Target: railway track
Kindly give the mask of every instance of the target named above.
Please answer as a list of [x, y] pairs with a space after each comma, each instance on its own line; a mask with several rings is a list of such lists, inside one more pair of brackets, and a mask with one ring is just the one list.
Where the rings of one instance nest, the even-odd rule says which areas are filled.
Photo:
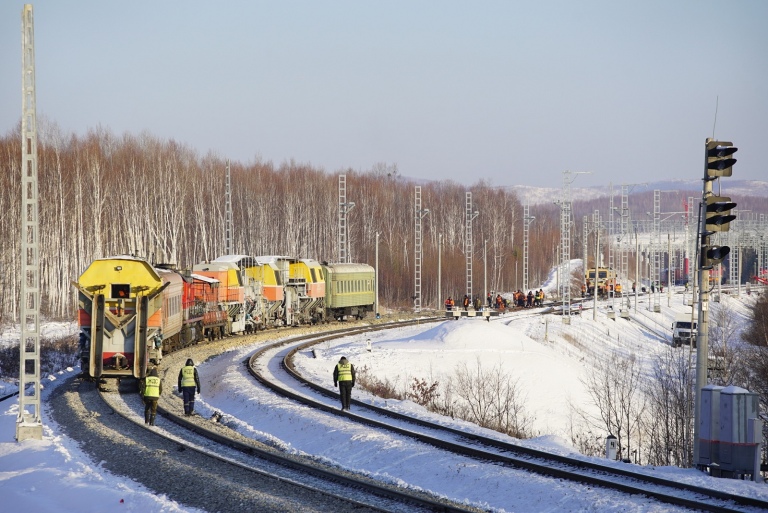
[[[624, 469], [546, 453], [457, 430], [353, 400], [354, 413], [339, 412], [335, 392], [305, 380], [296, 370], [295, 355], [338, 337], [364, 333], [390, 327], [383, 325], [359, 325], [349, 329], [320, 333], [311, 333], [274, 342], [263, 339], [264, 345], [247, 360], [248, 369], [266, 386], [283, 396], [373, 429], [388, 431], [477, 461], [539, 474], [555, 480], [567, 480], [588, 487], [602, 487], [633, 495], [641, 494], [660, 502], [703, 511], [766, 511], [768, 503], [660, 479]], [[186, 418], [173, 413], [182, 411], [180, 398], [168, 393], [176, 375], [165, 377], [166, 388], [160, 410], [162, 418], [157, 429], [149, 430], [143, 426], [143, 407], [136, 393], [121, 399], [106, 393], [105, 409], [94, 417], [115, 417], [116, 412], [134, 425], [118, 428], [118, 432], [148, 431], [147, 436], [157, 437], [159, 432], [169, 432], [165, 442], [153, 441], [139, 444], [139, 455], [148, 450], [164, 459], [173, 453], [196, 454], [195, 458], [222, 458], [227, 461], [200, 464], [205, 467], [223, 465], [222, 470], [212, 471], [219, 481], [229, 481], [230, 472], [223, 467], [243, 465], [237, 472], [255, 475], [266, 471], [259, 479], [277, 481], [284, 490], [277, 492], [278, 500], [299, 500], [306, 511], [305, 496], [312, 496], [312, 501], [332, 500], [334, 510], [377, 511], [481, 511], [475, 508], [452, 503], [396, 486], [385, 486], [357, 475], [340, 472], [338, 467], [319, 465], [315, 458], [299, 458], [269, 444], [264, 444], [242, 435], [221, 423], [200, 417]], [[182, 501], [172, 489], [158, 491], [192, 506], [212, 510], [210, 498], [192, 499], [196, 490], [208, 487], [199, 481]], [[212, 344], [195, 349], [202, 352], [196, 361], [218, 354], [228, 348]], [[230, 347], [241, 346], [249, 341], [239, 337], [229, 343]], [[246, 482], [244, 477], [233, 477], [237, 483]], [[143, 477], [124, 474], [141, 482]], [[440, 319], [420, 319], [419, 323]], [[98, 460], [110, 461], [103, 454]], [[268, 511], [259, 505], [258, 511]], [[196, 480], [192, 471], [191, 482]], [[93, 411], [100, 411], [92, 404]]]
[[[267, 346], [254, 353], [248, 362], [249, 371], [263, 384], [277, 393], [304, 404], [370, 427], [389, 431], [418, 440], [438, 448], [485, 462], [489, 461], [508, 467], [522, 469], [555, 479], [563, 479], [589, 486], [596, 486], [634, 495], [644, 495], [657, 501], [695, 510], [721, 512], [744, 511], [767, 511], [768, 502], [674, 481], [632, 470], [624, 464], [608, 465], [587, 460], [552, 454], [527, 447], [469, 433], [458, 429], [405, 415], [364, 402], [353, 400], [353, 413], [338, 411], [336, 391], [306, 380], [296, 369], [295, 360], [297, 354], [304, 352], [321, 343], [327, 343], [339, 334], [332, 334], [305, 341], [284, 341]], [[360, 330], [352, 333], [363, 333], [368, 330]]]
[[[54, 400], [55, 418], [69, 435], [80, 442], [96, 461], [104, 461], [105, 468], [134, 480], [185, 505], [211, 511], [370, 511], [416, 511], [473, 512], [481, 511], [422, 493], [387, 484], [322, 463], [313, 458], [292, 455], [240, 435], [225, 426], [199, 417], [188, 418], [175, 414], [175, 402], [171, 399], [158, 409], [161, 416], [153, 429], [143, 424], [143, 404], [133, 387], [117, 386], [99, 388], [91, 382], [74, 379]], [[160, 479], [158, 472], [172, 474], [174, 479]], [[213, 354], [220, 349], [211, 344], [204, 349]], [[77, 430], [73, 425], [87, 428]]]

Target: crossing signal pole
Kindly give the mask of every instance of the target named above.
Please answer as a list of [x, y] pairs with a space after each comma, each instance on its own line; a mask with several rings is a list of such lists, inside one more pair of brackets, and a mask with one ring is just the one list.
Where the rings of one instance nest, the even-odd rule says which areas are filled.
[[737, 206], [729, 197], [714, 196], [712, 182], [722, 177], [730, 177], [736, 160], [733, 155], [738, 150], [731, 142], [717, 141], [708, 138], [705, 142], [705, 165], [703, 183], [703, 192], [699, 213], [699, 233], [700, 241], [699, 264], [699, 285], [698, 326], [696, 342], [697, 356], [695, 400], [694, 437], [694, 465], [699, 465], [700, 448], [701, 392], [707, 383], [708, 349], [708, 307], [710, 287], [709, 281], [710, 270], [723, 262], [730, 252], [730, 248], [712, 243], [712, 235], [729, 230], [730, 224], [735, 218], [730, 211]]

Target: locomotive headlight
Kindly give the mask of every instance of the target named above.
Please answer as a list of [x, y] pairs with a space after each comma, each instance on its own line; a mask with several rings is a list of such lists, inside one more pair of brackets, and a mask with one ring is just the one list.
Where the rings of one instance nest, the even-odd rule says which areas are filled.
[[115, 269], [115, 271], [120, 271], [122, 270], [122, 266], [117, 266], [113, 269]]

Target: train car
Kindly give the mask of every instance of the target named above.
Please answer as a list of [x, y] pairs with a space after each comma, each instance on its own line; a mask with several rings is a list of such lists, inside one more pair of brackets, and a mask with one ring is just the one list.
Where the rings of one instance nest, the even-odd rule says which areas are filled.
[[610, 284], [616, 284], [617, 276], [616, 271], [608, 267], [598, 267], [597, 269], [593, 268], [588, 269], [585, 273], [585, 281], [588, 285], [587, 292], [591, 296], [594, 292], [596, 287], [599, 295], [607, 294], [607, 290]]
[[245, 331], [246, 321], [246, 310], [244, 278], [241, 270], [235, 262], [226, 260], [199, 263], [193, 266], [193, 274], [213, 279], [219, 282], [217, 289], [217, 302], [219, 310], [226, 313], [226, 323], [208, 326], [204, 326], [204, 336], [211, 339]]
[[284, 277], [276, 265], [270, 261], [263, 262], [254, 258], [253, 264], [246, 268], [246, 273], [252, 286], [254, 311], [252, 316], [257, 329], [281, 326], [285, 324], [285, 292]]
[[289, 279], [287, 287], [293, 293], [296, 300], [296, 306], [293, 316], [294, 323], [303, 324], [313, 324], [325, 321], [326, 306], [325, 308], [326, 285], [322, 266], [318, 261], [311, 259], [294, 259], [289, 262]]
[[163, 346], [181, 344], [185, 316], [189, 312], [183, 308], [189, 305], [187, 282], [179, 273], [166, 268], [155, 268], [145, 260], [130, 256], [115, 256], [94, 260], [73, 285], [78, 291], [81, 362], [82, 370], [92, 378], [113, 377], [126, 377], [145, 378], [148, 365], [151, 361], [158, 363], [162, 358]]
[[193, 280], [193, 286], [195, 304], [194, 307], [195, 318], [190, 320], [192, 326], [198, 335], [198, 339], [211, 338], [226, 331], [228, 323], [228, 314], [223, 305], [219, 303], [220, 291], [220, 281], [214, 278], [192, 273], [191, 277]]
[[266, 261], [253, 256], [245, 255], [225, 255], [215, 259], [213, 262], [234, 264], [239, 270], [244, 289], [246, 314], [246, 330], [249, 331], [285, 325], [284, 314], [285, 305], [284, 286], [285, 277], [272, 261]]
[[323, 263], [322, 267], [326, 286], [326, 294], [325, 303], [327, 315], [331, 318], [341, 320], [351, 317], [361, 319], [374, 310], [375, 296], [375, 269], [367, 264], [351, 263]]
[[269, 266], [274, 270], [279, 282], [283, 284], [283, 291], [282, 314], [281, 321], [282, 325], [294, 326], [317, 323], [325, 320], [325, 281], [320, 263], [312, 259], [305, 259], [275, 255], [265, 255], [256, 257], [258, 263], [264, 266]]

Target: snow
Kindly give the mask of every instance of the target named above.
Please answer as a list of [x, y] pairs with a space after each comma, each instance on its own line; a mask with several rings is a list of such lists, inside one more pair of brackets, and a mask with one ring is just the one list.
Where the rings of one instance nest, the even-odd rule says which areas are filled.
[[[491, 321], [466, 318], [347, 338], [319, 345], [316, 351], [303, 353], [296, 363], [302, 374], [331, 389], [333, 366], [343, 354], [360, 370], [366, 367], [376, 377], [389, 380], [397, 389], [406, 389], [414, 378], [443, 382], [461, 365], [500, 368], [518, 383], [535, 437], [518, 443], [561, 454], [576, 454], [569, 442], [572, 403], [586, 409], [594, 408], [583, 383], [594, 362], [613, 353], [634, 354], [647, 366], [655, 354], [668, 350], [668, 343], [642, 329], [634, 322], [607, 319], [608, 303], [599, 305], [597, 320], [592, 320], [591, 301], [580, 316], [573, 316], [570, 326], [563, 324], [561, 316], [511, 312]], [[222, 411], [240, 431], [298, 454], [312, 454], [327, 462], [391, 482], [400, 483], [494, 511], [678, 511], [675, 507], [596, 488], [586, 492], [576, 485], [494, 465], [480, 463], [420, 444], [402, 436], [383, 433], [328, 413], [318, 411], [278, 397], [255, 384], [244, 368], [243, 359], [256, 348], [250, 345], [198, 365], [203, 387], [196, 409], [203, 416]], [[45, 380], [43, 412], [44, 436], [42, 441], [29, 440], [19, 443], [14, 440], [18, 401], [13, 399], [0, 403], [0, 490], [5, 510], [46, 512], [119, 510], [128, 512], [189, 511], [186, 507], [104, 470], [100, 462], [90, 461], [74, 441], [59, 433], [47, 412], [46, 396], [78, 370], [69, 369]], [[768, 487], [763, 484], [711, 478], [694, 469], [631, 467], [690, 483], [768, 499]], [[683, 290], [675, 291], [668, 307], [666, 294], [661, 297], [662, 313], [651, 313], [646, 302], [638, 303], [637, 315], [656, 330], [668, 332], [675, 314], [685, 311]], [[379, 404], [426, 418], [436, 417], [411, 401], [383, 400], [368, 396], [358, 385], [352, 398]], [[722, 301], [739, 317], [745, 318], [753, 298], [723, 297]], [[441, 418], [442, 422], [485, 434], [493, 433], [459, 420]]]
[[[78, 512], [82, 513], [110, 511], [143, 512], [179, 512], [196, 511], [178, 504], [164, 497], [159, 497], [145, 487], [105, 471], [99, 462], [93, 462], [82, 452], [74, 441], [58, 433], [43, 404], [43, 440], [26, 440], [20, 443], [15, 441], [15, 429], [18, 412], [18, 400], [6, 400], [0, 404], [0, 494], [6, 511], [63, 512]], [[70, 368], [54, 376], [50, 376], [44, 386], [43, 399], [67, 377], [79, 371]]]

